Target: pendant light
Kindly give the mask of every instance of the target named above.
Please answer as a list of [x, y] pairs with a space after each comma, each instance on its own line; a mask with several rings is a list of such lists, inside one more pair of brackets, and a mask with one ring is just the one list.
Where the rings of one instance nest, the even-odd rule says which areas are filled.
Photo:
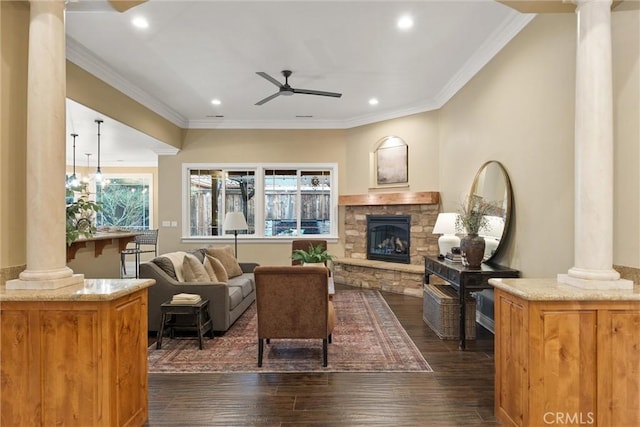
[[77, 176], [76, 173], [76, 137], [79, 135], [72, 132], [71, 136], [73, 137], [73, 173], [71, 177], [70, 182], [71, 187], [76, 187], [79, 185], [79, 181]]
[[97, 156], [98, 154], [97, 163], [97, 168], [95, 176], [95, 181], [99, 184], [102, 180], [102, 174], [100, 166], [100, 128], [101, 123], [103, 123], [103, 120], [99, 119], [94, 119], [97, 124]]

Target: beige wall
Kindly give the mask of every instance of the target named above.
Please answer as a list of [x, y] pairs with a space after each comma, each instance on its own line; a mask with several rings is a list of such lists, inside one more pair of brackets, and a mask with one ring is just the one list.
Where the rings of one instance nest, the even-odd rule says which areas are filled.
[[612, 35], [614, 42], [613, 56], [614, 72], [614, 128], [615, 154], [614, 255], [614, 264], [640, 268], [640, 105], [640, 11], [617, 12], [613, 14], [613, 28]]
[[27, 66], [29, 11], [28, 2], [14, 2], [0, 1], [0, 34], [2, 59], [0, 95], [1, 106], [0, 111], [0, 271], [25, 264], [26, 260], [26, 217], [26, 136], [27, 96]]
[[[159, 162], [161, 195], [160, 200], [161, 221], [178, 221], [179, 228], [161, 228], [161, 251], [182, 249], [199, 245], [191, 243], [180, 245], [181, 229], [181, 201], [175, 198], [175, 194], [181, 194], [181, 164], [191, 162], [209, 162], [232, 163], [255, 162], [290, 162], [294, 163], [335, 162], [339, 168], [339, 194], [365, 194], [369, 192], [369, 153], [374, 150], [376, 142], [386, 135], [395, 135], [403, 138], [409, 147], [409, 188], [389, 188], [375, 191], [437, 191], [438, 178], [437, 163], [437, 111], [410, 116], [346, 130], [187, 130], [182, 150], [178, 155], [162, 157]], [[264, 264], [289, 264], [290, 242], [239, 242], [239, 259], [247, 261], [255, 261]], [[338, 223], [340, 242], [328, 243], [331, 253], [343, 256], [344, 232], [341, 219]], [[339, 217], [344, 219], [344, 210], [340, 209]]]
[[[438, 137], [438, 111], [433, 111], [380, 122], [369, 125], [356, 127], [346, 131], [346, 155], [349, 161], [345, 185], [340, 187], [340, 194], [365, 194], [371, 191], [379, 192], [400, 191], [438, 191], [439, 184], [438, 161], [439, 152]], [[394, 135], [400, 137], [407, 143], [409, 156], [408, 163], [408, 172], [409, 188], [386, 188], [369, 190], [370, 181], [369, 177], [370, 171], [369, 154], [375, 150], [376, 143], [382, 138], [389, 135]]]
[[[459, 200], [467, 194], [475, 173], [483, 162], [490, 159], [501, 161], [509, 173], [513, 185], [515, 206], [513, 227], [506, 252], [499, 262], [520, 269], [526, 277], [553, 277], [559, 273], [564, 273], [573, 266], [573, 226], [574, 162], [573, 149], [576, 18], [574, 14], [539, 15], [441, 110], [440, 165], [440, 186], [445, 210], [455, 209]], [[638, 203], [640, 183], [638, 176], [638, 123], [640, 94], [638, 90], [638, 37], [638, 11], [614, 12], [613, 26], [616, 168], [616, 197], [615, 201], [616, 229], [614, 240], [614, 263], [640, 267], [638, 218], [640, 214]]]
[[[337, 163], [339, 168], [339, 187], [345, 186], [347, 167], [345, 148], [345, 132], [341, 130], [187, 130], [182, 151], [177, 155], [160, 157], [158, 162], [160, 191], [159, 197], [160, 221], [178, 221], [178, 228], [160, 227], [159, 246], [162, 252], [198, 247], [203, 244], [184, 244], [180, 242], [182, 226], [182, 163], [275, 163], [280, 162]], [[242, 261], [255, 261], [264, 264], [290, 264], [290, 242], [240, 242], [238, 249], [238, 258]], [[328, 248], [333, 252], [342, 252], [339, 245], [331, 243]], [[231, 238], [226, 244], [234, 244]]]

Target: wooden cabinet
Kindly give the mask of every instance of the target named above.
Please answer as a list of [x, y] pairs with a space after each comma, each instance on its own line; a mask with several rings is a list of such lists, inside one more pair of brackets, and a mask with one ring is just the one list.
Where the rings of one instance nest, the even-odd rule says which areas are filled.
[[148, 414], [146, 349], [147, 345], [147, 288], [122, 297], [107, 301], [2, 301], [0, 315], [0, 357], [1, 361], [0, 425], [41, 426], [140, 426], [146, 421]]
[[559, 425], [640, 426], [640, 305], [639, 301], [622, 301], [528, 300], [499, 289], [495, 289], [495, 318], [496, 322], [495, 353], [496, 364], [495, 391], [496, 416], [502, 425], [519, 426], [538, 426]]

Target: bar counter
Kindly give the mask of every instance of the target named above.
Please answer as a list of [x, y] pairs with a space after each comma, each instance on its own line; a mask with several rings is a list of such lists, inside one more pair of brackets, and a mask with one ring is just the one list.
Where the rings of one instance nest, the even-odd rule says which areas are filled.
[[80, 249], [87, 247], [87, 243], [92, 242], [94, 243], [94, 257], [98, 257], [102, 254], [104, 247], [114, 242], [115, 241], [118, 247], [118, 253], [125, 249], [128, 243], [133, 242], [136, 236], [140, 234], [136, 232], [110, 231], [100, 231], [89, 237], [81, 236], [73, 242], [67, 247], [67, 262], [73, 260]]
[[7, 290], [4, 286], [0, 287], [0, 352], [2, 363], [0, 367], [0, 425], [67, 426], [142, 426], [148, 418], [147, 337], [148, 288], [156, 282], [150, 279], [88, 279], [82, 284], [51, 290]]
[[640, 332], [640, 288], [637, 283], [631, 290], [590, 290], [559, 283], [554, 279], [493, 279], [489, 280], [495, 291], [495, 415], [502, 426], [529, 426], [554, 424], [557, 416], [572, 418], [571, 424], [588, 424], [600, 426], [640, 426]]

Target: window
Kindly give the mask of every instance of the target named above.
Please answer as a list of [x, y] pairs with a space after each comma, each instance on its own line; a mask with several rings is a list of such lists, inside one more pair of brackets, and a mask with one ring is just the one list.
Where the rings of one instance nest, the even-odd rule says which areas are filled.
[[117, 227], [123, 229], [148, 229], [153, 227], [152, 222], [151, 186], [152, 176], [145, 174], [137, 175], [114, 175], [104, 176], [104, 185], [96, 185], [92, 180], [91, 185], [95, 185], [95, 200], [101, 204], [103, 210], [96, 215], [96, 227]]
[[189, 169], [189, 236], [216, 236], [224, 234], [222, 228], [225, 213], [237, 211], [243, 212], [249, 226], [249, 231], [239, 233], [254, 234], [255, 224], [254, 194], [255, 170], [229, 170], [217, 169]]
[[304, 235], [336, 235], [337, 195], [332, 192], [337, 178], [337, 164], [311, 165], [307, 166], [278, 164], [274, 166], [268, 165], [184, 165], [184, 175], [187, 183], [188, 207], [182, 211], [185, 217], [183, 222], [189, 226], [184, 230], [186, 237], [222, 236], [227, 232], [222, 229], [225, 213], [239, 211], [244, 213], [249, 229], [238, 233], [259, 237], [286, 237]]
[[283, 170], [267, 169], [264, 174], [265, 218], [265, 236], [292, 235], [330, 234], [331, 188], [331, 170], [315, 170], [311, 171], [291, 169]]

